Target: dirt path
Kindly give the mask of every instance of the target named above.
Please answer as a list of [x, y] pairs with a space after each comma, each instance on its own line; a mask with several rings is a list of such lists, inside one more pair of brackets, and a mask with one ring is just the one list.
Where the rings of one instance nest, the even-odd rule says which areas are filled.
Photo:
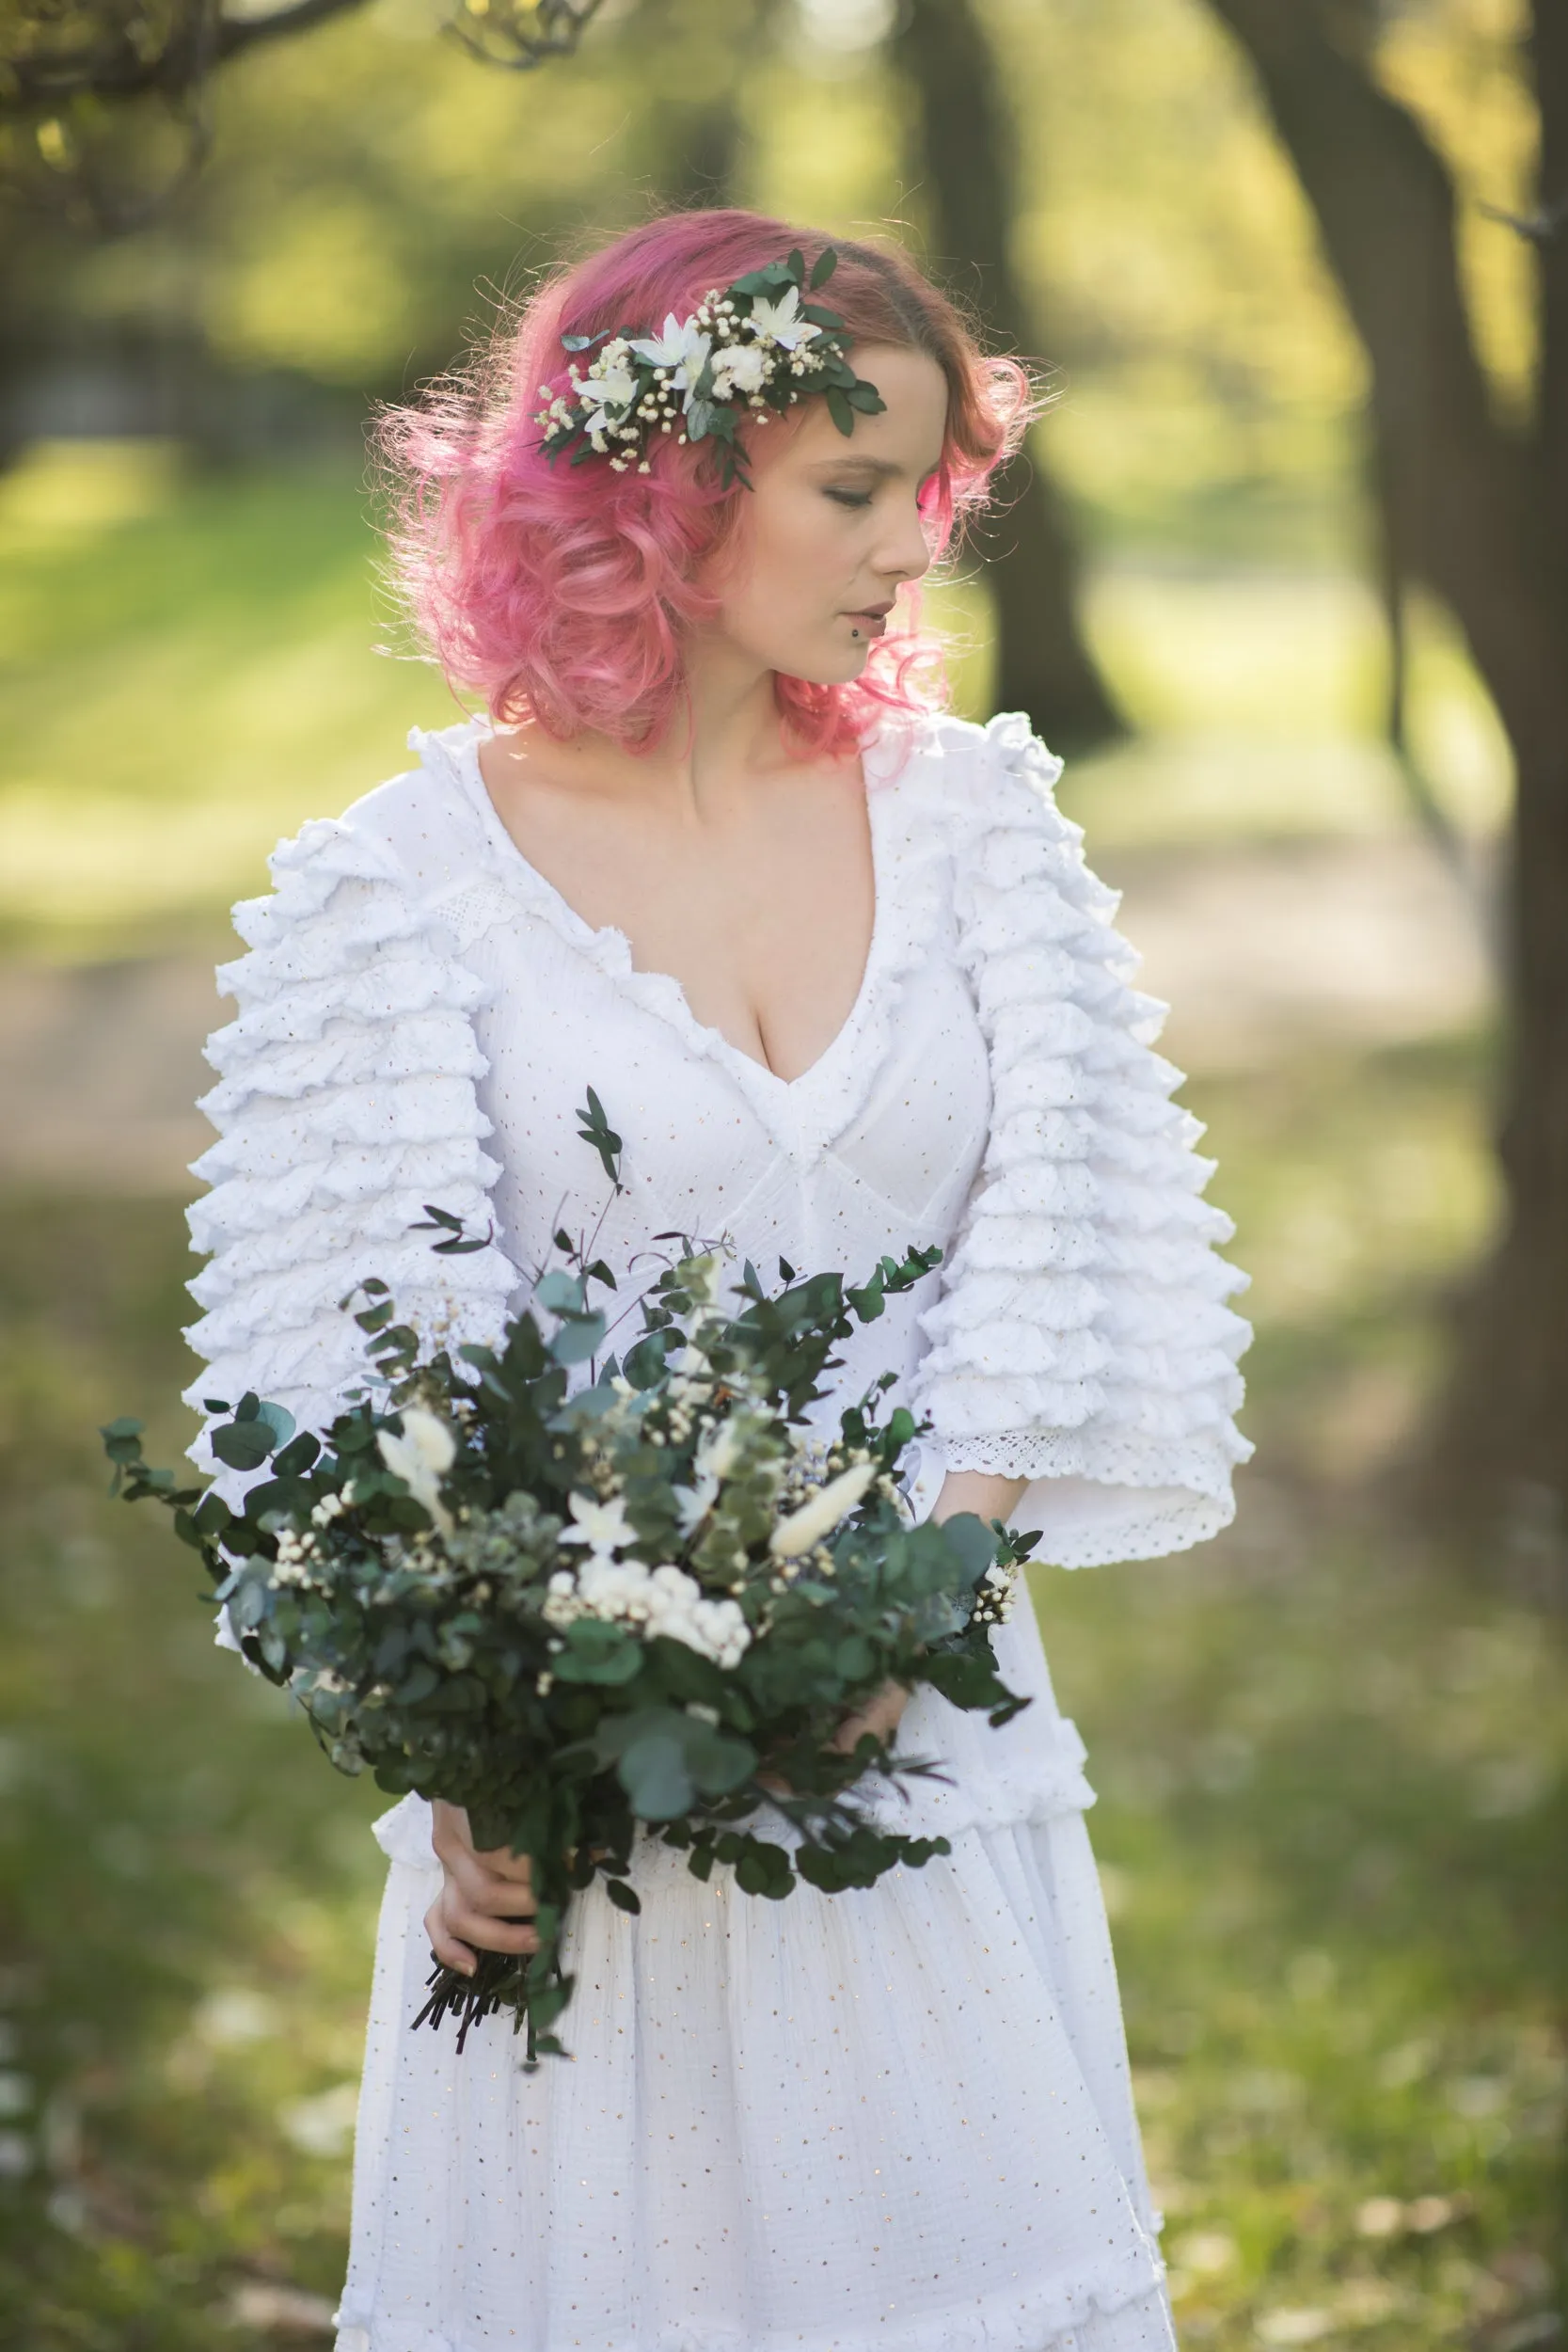
[[[1315, 1042], [1379, 1044], [1440, 1033], [1473, 1020], [1487, 1003], [1488, 978], [1474, 922], [1452, 881], [1421, 841], [1393, 838], [1108, 856], [1099, 869], [1125, 893], [1118, 923], [1145, 954], [1139, 985], [1173, 1007], [1161, 1049], [1192, 1074], [1255, 1069]], [[214, 1079], [199, 1053], [204, 1037], [232, 1009], [215, 995], [211, 964], [188, 956], [92, 964], [0, 963], [0, 1182], [61, 1184], [95, 1191], [191, 1193], [187, 1165], [212, 1137], [193, 1102]]]

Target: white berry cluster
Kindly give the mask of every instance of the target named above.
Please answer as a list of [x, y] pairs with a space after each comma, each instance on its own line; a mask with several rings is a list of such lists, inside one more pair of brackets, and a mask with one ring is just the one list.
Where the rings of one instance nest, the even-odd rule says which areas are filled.
[[708, 1599], [695, 1580], [672, 1564], [650, 1567], [641, 1561], [594, 1554], [575, 1569], [557, 1570], [550, 1578], [541, 1614], [559, 1630], [583, 1615], [631, 1625], [648, 1641], [659, 1636], [676, 1640], [727, 1670], [736, 1665], [752, 1639], [751, 1629], [736, 1601]]
[[974, 1590], [971, 1613], [974, 1621], [988, 1624], [1006, 1622], [1012, 1614], [1017, 1584], [1016, 1569], [999, 1565], [990, 1566]]
[[300, 1532], [285, 1529], [277, 1536], [277, 1553], [269, 1581], [274, 1588], [309, 1587], [316, 1582], [320, 1558], [313, 1535], [308, 1531]]
[[269, 1581], [276, 1589], [288, 1587], [325, 1589], [323, 1579], [328, 1564], [321, 1539], [347, 1506], [341, 1494], [330, 1492], [320, 1499], [311, 1510], [309, 1526], [299, 1531], [285, 1529], [277, 1534], [276, 1557]]

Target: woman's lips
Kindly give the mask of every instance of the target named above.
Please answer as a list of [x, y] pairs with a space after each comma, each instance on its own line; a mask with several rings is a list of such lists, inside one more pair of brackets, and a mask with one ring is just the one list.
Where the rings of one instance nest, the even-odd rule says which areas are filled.
[[854, 630], [863, 637], [880, 637], [886, 633], [887, 616], [885, 612], [863, 612], [847, 614]]

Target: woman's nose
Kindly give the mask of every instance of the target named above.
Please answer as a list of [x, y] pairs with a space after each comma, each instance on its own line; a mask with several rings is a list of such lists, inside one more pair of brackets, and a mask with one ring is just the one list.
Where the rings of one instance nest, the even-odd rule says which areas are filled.
[[888, 540], [879, 554], [878, 568], [887, 577], [902, 581], [918, 579], [931, 566], [932, 555], [918, 509], [911, 507], [906, 515], [900, 515], [896, 528], [890, 532]]

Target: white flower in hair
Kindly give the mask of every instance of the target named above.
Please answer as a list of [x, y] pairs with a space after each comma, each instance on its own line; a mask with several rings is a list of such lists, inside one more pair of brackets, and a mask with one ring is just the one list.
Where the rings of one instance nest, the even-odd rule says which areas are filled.
[[713, 373], [715, 395], [722, 400], [736, 389], [747, 395], [760, 390], [768, 379], [768, 370], [766, 351], [753, 344], [721, 347], [714, 359]]
[[800, 297], [799, 288], [790, 286], [776, 303], [759, 295], [753, 299], [751, 313], [751, 326], [758, 337], [769, 337], [776, 344], [792, 351], [816, 338], [820, 331], [817, 326], [800, 316]]
[[621, 360], [606, 366], [597, 361], [582, 381], [581, 389], [585, 403], [584, 425], [590, 436], [606, 431], [620, 421], [636, 397], [637, 388], [636, 378], [627, 365]]
[[634, 354], [654, 367], [671, 369], [673, 387], [688, 392], [686, 405], [689, 406], [691, 390], [712, 349], [712, 337], [699, 326], [694, 316], [682, 322], [672, 312], [667, 315], [661, 336], [635, 341], [630, 346]]

